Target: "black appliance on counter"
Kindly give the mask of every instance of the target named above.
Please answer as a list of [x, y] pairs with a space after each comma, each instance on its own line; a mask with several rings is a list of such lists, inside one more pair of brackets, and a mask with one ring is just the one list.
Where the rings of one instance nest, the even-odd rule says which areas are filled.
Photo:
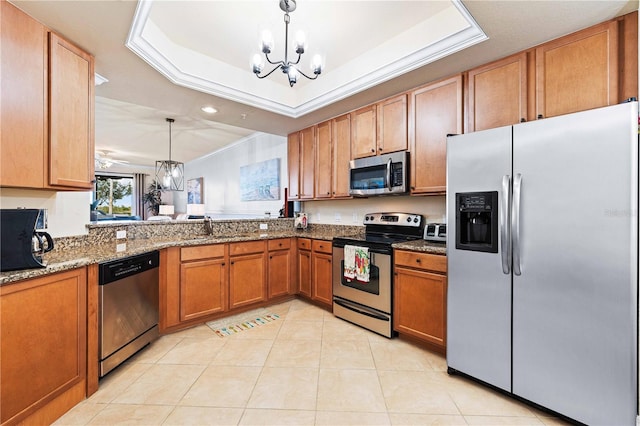
[[38, 220], [45, 211], [37, 209], [0, 209], [0, 272], [46, 267], [42, 258], [43, 254], [50, 251], [55, 247], [52, 237], [46, 232], [37, 230], [37, 226], [43, 227], [45, 219]]
[[[398, 213], [369, 213], [364, 216], [365, 233], [364, 237], [342, 237], [333, 239], [333, 312], [335, 316], [363, 327], [389, 338], [393, 337], [392, 309], [393, 303], [392, 295], [393, 287], [393, 243], [422, 239], [424, 232], [424, 218], [420, 214]], [[347, 246], [352, 246], [358, 250], [365, 249], [369, 256], [365, 261], [368, 265], [367, 279], [363, 281], [357, 277], [350, 278], [349, 267], [345, 269]]]

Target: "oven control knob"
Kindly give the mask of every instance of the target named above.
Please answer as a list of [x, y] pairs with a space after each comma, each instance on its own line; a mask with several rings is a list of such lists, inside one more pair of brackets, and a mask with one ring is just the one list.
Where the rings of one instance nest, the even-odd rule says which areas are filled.
[[407, 217], [407, 222], [411, 222], [411, 217]]
[[419, 218], [417, 217], [415, 217], [413, 221], [415, 222], [413, 223], [418, 223], [419, 222]]

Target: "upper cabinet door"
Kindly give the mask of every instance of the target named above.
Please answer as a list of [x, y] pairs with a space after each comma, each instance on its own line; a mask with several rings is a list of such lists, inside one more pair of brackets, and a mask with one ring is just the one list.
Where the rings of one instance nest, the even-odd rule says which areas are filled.
[[527, 119], [527, 53], [524, 52], [511, 56], [468, 71], [468, 94], [467, 125], [466, 132], [470, 132], [515, 124]]
[[300, 155], [300, 192], [299, 199], [312, 199], [314, 196], [315, 181], [314, 183], [315, 173], [315, 141], [316, 125], [308, 128], [304, 129], [299, 132]]
[[299, 132], [296, 132], [288, 135], [288, 149], [287, 153], [288, 157], [288, 200], [298, 200], [300, 196], [299, 189], [300, 161], [300, 155]]
[[1, 0], [0, 5], [0, 100], [0, 186], [35, 188], [41, 188], [46, 184], [47, 159], [45, 146], [47, 69], [46, 58], [46, 30], [43, 25], [22, 12], [10, 3]]
[[372, 156], [377, 154], [376, 144], [377, 140], [376, 131], [376, 105], [374, 104], [363, 108], [351, 113], [351, 148], [352, 158], [360, 158]]
[[318, 170], [315, 181], [315, 197], [319, 199], [331, 197], [332, 190], [331, 186], [332, 182], [332, 144], [333, 142], [331, 121], [327, 121], [317, 125], [316, 149], [316, 159], [315, 170]]
[[49, 148], [50, 152], [49, 185], [60, 186], [91, 189], [93, 185], [94, 165], [94, 64], [93, 57], [53, 33], [49, 33], [49, 58], [50, 70], [49, 85]]
[[427, 85], [410, 93], [411, 104], [410, 106], [412, 126], [411, 143], [411, 194], [443, 194], [446, 190], [446, 142], [447, 134], [457, 134], [462, 133], [462, 76], [458, 75]]
[[618, 103], [618, 21], [613, 21], [600, 24], [547, 43], [536, 49], [536, 117], [541, 118], [556, 116]]
[[377, 144], [378, 154], [384, 154], [399, 151], [403, 151], [407, 149], [407, 94], [402, 95], [391, 98], [377, 104]]
[[333, 127], [332, 136], [333, 164], [332, 197], [336, 198], [343, 197], [350, 197], [349, 193], [350, 173], [349, 163], [351, 158], [351, 123], [350, 114], [346, 114], [332, 120]]

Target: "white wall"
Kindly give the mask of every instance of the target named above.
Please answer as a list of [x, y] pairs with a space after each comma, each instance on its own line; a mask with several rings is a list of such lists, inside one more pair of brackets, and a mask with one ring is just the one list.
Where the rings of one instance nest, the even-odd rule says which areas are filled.
[[307, 212], [309, 223], [338, 224], [351, 225], [362, 225], [364, 214], [379, 212], [398, 212], [422, 214], [428, 222], [444, 222], [446, 209], [445, 196], [414, 197], [410, 196], [381, 196], [369, 198], [341, 200], [309, 201], [301, 203], [301, 211]]
[[[287, 141], [286, 137], [262, 133], [255, 133], [221, 150], [185, 164], [185, 191], [173, 192], [173, 199], [176, 213], [185, 212], [187, 203], [186, 180], [194, 178], [203, 177], [203, 186], [205, 210], [215, 217], [263, 217], [266, 211], [270, 212], [272, 217], [277, 217], [284, 203], [284, 189], [287, 185]], [[276, 158], [280, 159], [280, 199], [275, 201], [240, 201], [240, 167]]]
[[0, 208], [7, 209], [21, 207], [40, 209], [44, 208], [48, 209], [48, 232], [53, 237], [63, 237], [87, 234], [86, 224], [90, 222], [90, 214], [91, 192], [56, 192], [52, 191], [5, 188], [0, 188]]

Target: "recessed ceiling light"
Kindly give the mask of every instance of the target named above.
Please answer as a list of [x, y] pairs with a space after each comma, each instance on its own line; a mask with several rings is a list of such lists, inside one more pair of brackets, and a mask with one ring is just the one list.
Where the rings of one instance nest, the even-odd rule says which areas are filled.
[[206, 113], [213, 114], [217, 112], [217, 109], [211, 106], [203, 106], [201, 109], [202, 111]]

